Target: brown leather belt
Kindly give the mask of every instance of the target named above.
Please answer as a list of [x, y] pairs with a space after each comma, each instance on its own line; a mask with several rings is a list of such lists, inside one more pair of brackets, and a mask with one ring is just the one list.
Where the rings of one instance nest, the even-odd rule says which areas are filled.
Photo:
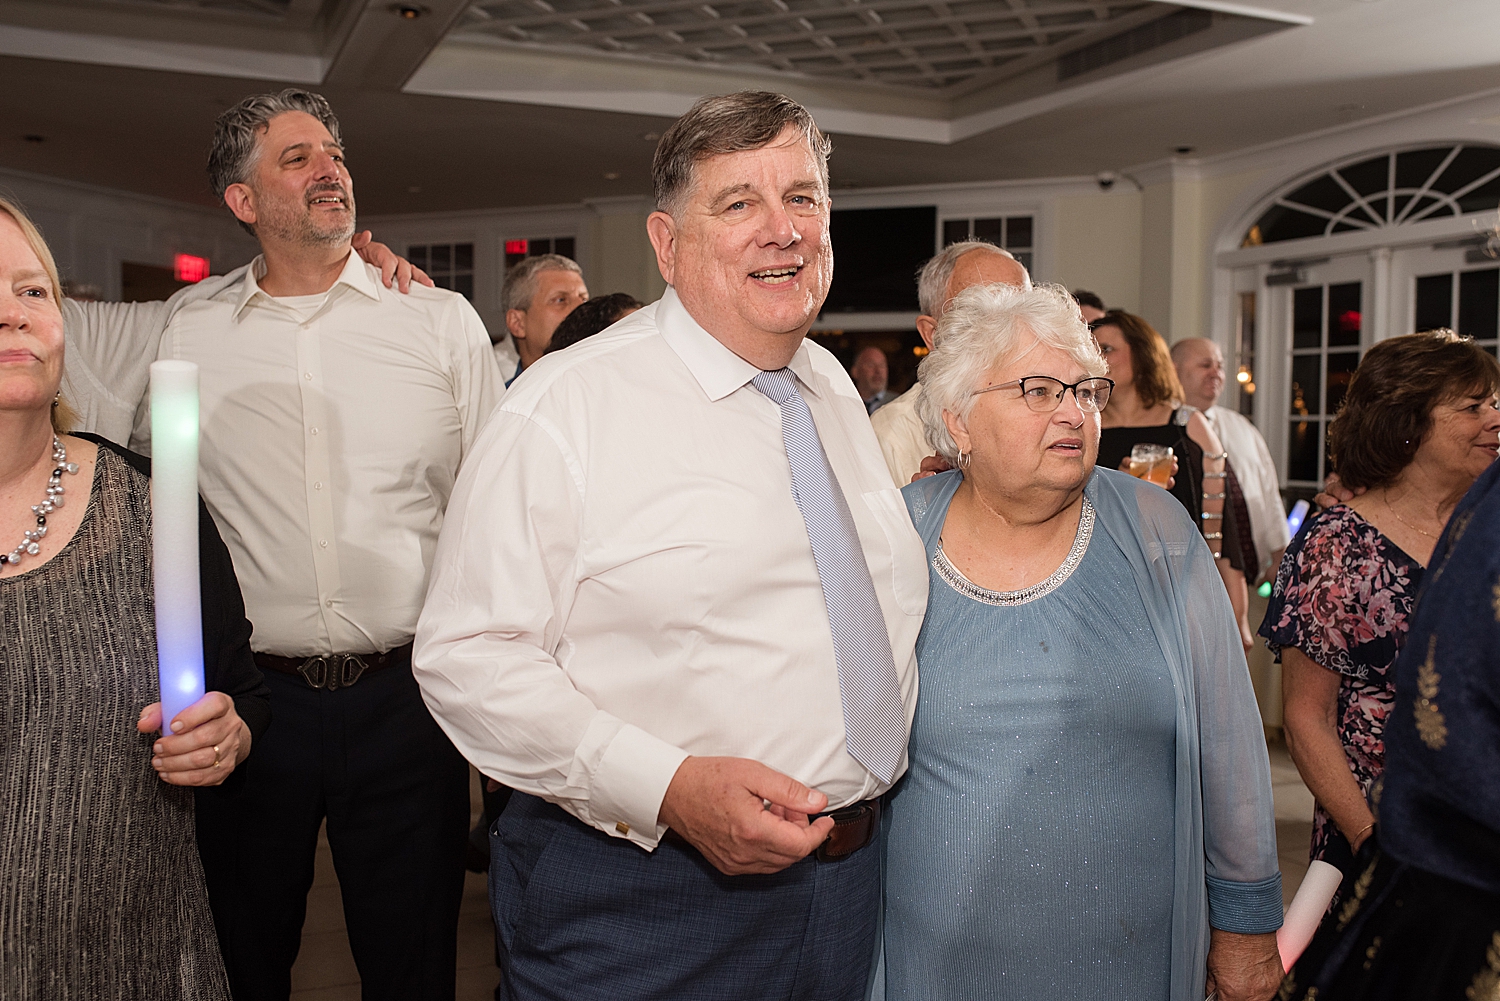
[[[843, 808], [814, 816], [814, 820], [826, 816], [834, 818], [834, 827], [828, 836], [814, 852], [814, 857], [820, 862], [837, 862], [849, 857], [870, 844], [879, 830], [881, 813], [881, 800], [873, 799], [855, 803]], [[689, 842], [673, 829], [669, 828], [664, 836], [666, 840], [691, 847]]]
[[409, 642], [404, 645], [379, 654], [335, 654], [296, 658], [259, 653], [254, 654], [255, 663], [262, 669], [284, 674], [302, 677], [311, 688], [332, 691], [353, 686], [364, 674], [391, 666], [410, 665], [413, 645]]

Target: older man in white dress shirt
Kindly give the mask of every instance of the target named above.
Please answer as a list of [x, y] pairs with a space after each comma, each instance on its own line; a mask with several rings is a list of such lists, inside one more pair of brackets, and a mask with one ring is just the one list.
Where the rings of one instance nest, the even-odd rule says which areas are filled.
[[[273, 693], [273, 724], [224, 796], [199, 800], [199, 827], [218, 931], [236, 1001], [288, 998], [320, 828], [324, 822], [340, 880], [349, 939], [366, 999], [453, 999], [468, 808], [468, 765], [428, 714], [410, 670], [410, 650], [431, 557], [460, 462], [504, 388], [483, 323], [461, 295], [416, 285], [404, 296], [382, 286], [379, 271], [351, 252], [355, 205], [336, 120], [321, 96], [291, 90], [247, 99], [220, 116], [210, 157], [210, 177], [235, 216], [259, 238], [263, 252], [250, 267], [173, 306], [159, 356], [197, 362], [201, 379], [200, 489], [229, 546], [254, 628], [251, 643]], [[141, 407], [133, 443], [149, 448], [149, 410]]]
[[879, 903], [878, 800], [905, 768], [905, 745], [916, 694], [914, 644], [925, 608], [927, 575], [923, 554], [850, 379], [830, 353], [804, 340], [832, 278], [825, 140], [804, 109], [778, 94], [747, 93], [702, 100], [662, 136], [654, 167], [658, 208], [647, 225], [668, 290], [662, 298], [587, 341], [541, 359], [494, 413], [458, 480], [418, 632], [415, 670], [430, 708], [470, 761], [519, 791], [492, 830], [491, 888], [507, 999], [862, 999], [872, 957]]

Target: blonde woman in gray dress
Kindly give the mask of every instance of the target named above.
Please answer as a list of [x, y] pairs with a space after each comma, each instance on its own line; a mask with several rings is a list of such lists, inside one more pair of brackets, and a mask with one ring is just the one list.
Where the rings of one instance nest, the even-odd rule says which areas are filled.
[[250, 630], [227, 551], [201, 503], [199, 525], [207, 695], [169, 722], [170, 735], [161, 738], [151, 568], [148, 461], [104, 439], [67, 435], [68, 414], [58, 397], [64, 345], [57, 270], [42, 237], [18, 208], [0, 198], [0, 803], [0, 996], [10, 1001], [177, 1001], [227, 1000], [228, 989], [195, 840], [195, 787], [212, 794], [243, 760], [270, 718], [266, 690], [249, 651]]

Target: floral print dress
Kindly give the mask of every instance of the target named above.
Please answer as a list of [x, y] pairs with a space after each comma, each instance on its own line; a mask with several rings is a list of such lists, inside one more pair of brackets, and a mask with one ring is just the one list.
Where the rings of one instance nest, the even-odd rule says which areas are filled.
[[[1295, 648], [1315, 663], [1342, 676], [1337, 698], [1338, 731], [1352, 773], [1367, 797], [1384, 768], [1384, 727], [1395, 700], [1392, 669], [1405, 639], [1423, 567], [1348, 506], [1338, 505], [1316, 514], [1288, 548], [1280, 566], [1260, 633], [1279, 663], [1283, 648]], [[1310, 858], [1323, 859], [1331, 838], [1343, 836], [1320, 802], [1315, 811]]]

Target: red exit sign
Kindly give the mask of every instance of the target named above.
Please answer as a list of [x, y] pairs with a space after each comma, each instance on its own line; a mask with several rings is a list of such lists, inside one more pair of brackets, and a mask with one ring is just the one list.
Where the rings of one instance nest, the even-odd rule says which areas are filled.
[[174, 258], [174, 276], [177, 281], [192, 283], [199, 282], [209, 276], [209, 262], [207, 258], [184, 254], [177, 254]]
[[505, 254], [527, 254], [529, 249], [529, 241], [524, 239], [518, 240], [509, 240], [505, 242]]

